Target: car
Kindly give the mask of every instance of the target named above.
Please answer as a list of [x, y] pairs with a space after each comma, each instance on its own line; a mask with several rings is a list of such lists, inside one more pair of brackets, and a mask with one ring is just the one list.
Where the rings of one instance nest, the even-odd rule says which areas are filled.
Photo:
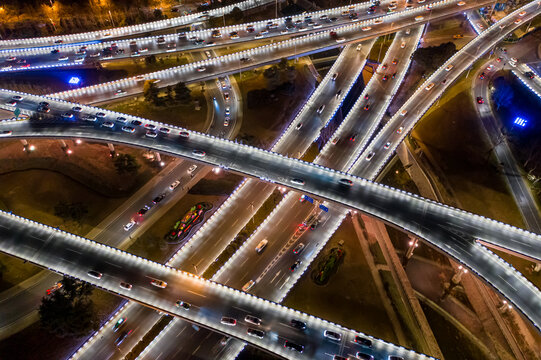
[[166, 288], [167, 286], [167, 282], [161, 280], [155, 279], [154, 279], [149, 283], [152, 285], [156, 287], [162, 288]]
[[516, 24], [520, 24], [522, 21], [522, 19], [517, 19], [513, 22]]
[[225, 108], [225, 115], [228, 116], [230, 115], [230, 107], [229, 106]]
[[242, 291], [246, 292], [250, 290], [255, 284], [255, 281], [254, 280], [250, 280], [242, 287]]
[[354, 342], [362, 346], [370, 348], [372, 347], [372, 342], [371, 340], [357, 335], [358, 336], [355, 336]]
[[334, 137], [331, 142], [333, 145], [336, 145], [339, 140], [339, 137]]
[[331, 80], [334, 81], [335, 81], [338, 75], [338, 73], [334, 73], [332, 76]]
[[374, 20], [374, 24], [379, 24], [383, 23], [383, 19], [379, 18], [378, 18]]
[[203, 157], [206, 155], [206, 152], [202, 150], [194, 149], [192, 152], [192, 154], [196, 156]]
[[122, 332], [119, 337], [115, 340], [115, 345], [117, 346], [121, 345], [124, 340], [134, 331], [132, 330]]
[[356, 51], [361, 51], [362, 49], [362, 44], [358, 44], [356, 48]]
[[300, 243], [294, 248], [293, 253], [298, 255], [299, 254], [304, 250], [305, 246], [303, 243]]
[[251, 61], [252, 59], [248, 57], [243, 57], [239, 59], [241, 60], [240, 61], [244, 63]]
[[400, 113], [401, 116], [405, 116], [406, 115], [408, 111], [404, 109], [404, 111], [403, 109]]
[[102, 123], [101, 126], [109, 128], [113, 128], [114, 127], [114, 123], [110, 121], [106, 121]]
[[126, 132], [133, 133], [135, 132], [135, 128], [134, 128], [130, 126], [123, 126], [122, 129], [122, 131]]
[[74, 106], [73, 108], [72, 106], [72, 111], [77, 112], [81, 112], [82, 110], [82, 108], [78, 106]]
[[402, 133], [404, 128], [403, 127], [399, 127], [396, 132], [397, 134], [401, 134]]
[[425, 87], [425, 90], [428, 91], [432, 89], [435, 85], [435, 83], [431, 83]]
[[374, 356], [372, 355], [361, 352], [357, 352], [356, 354], [356, 358], [362, 360], [374, 360]]
[[476, 98], [478, 104], [483, 104], [484, 102], [484, 101], [483, 97], [479, 96]]
[[127, 283], [125, 282], [121, 282], [119, 286], [123, 289], [128, 291], [132, 289], [132, 284]]
[[290, 180], [293, 184], [302, 186], [305, 185], [305, 181], [301, 179], [295, 178], [294, 178]]
[[364, 97], [365, 100], [367, 100], [371, 97], [370, 96], [369, 94], [365, 94]]
[[301, 129], [303, 125], [302, 122], [299, 122], [295, 127], [296, 130], [300, 130]]
[[113, 327], [113, 332], [117, 332], [126, 322], [127, 318], [125, 317], [121, 317], [115, 324]]
[[338, 100], [339, 99], [341, 95], [342, 91], [341, 89], [339, 90], [338, 91], [335, 96]]
[[179, 300], [174, 304], [178, 307], [181, 307], [186, 310], [189, 310], [191, 306], [192, 305], [188, 303], [180, 300]]
[[10, 101], [6, 102], [6, 105], [13, 106], [17, 106], [18, 102], [14, 100], [8, 100]]
[[82, 119], [86, 121], [93, 122], [97, 121], [97, 120], [96, 116], [92, 115], [87, 115], [82, 118]]
[[145, 205], [145, 207], [140, 209], [137, 214], [143, 216], [141, 215], [145, 215], [148, 212], [149, 208], [148, 209]]
[[484, 72], [483, 72], [479, 75], [479, 79], [483, 80], [483, 78], [484, 80], [486, 76]]
[[516, 57], [511, 57], [510, 59], [510, 63], [511, 62], [515, 63], [519, 61], [518, 60]]
[[391, 145], [391, 142], [387, 142], [384, 146], [384, 149], [389, 149]]
[[341, 341], [341, 334], [333, 331], [327, 330], [326, 331], [325, 329], [324, 334], [325, 337], [334, 341]]
[[156, 204], [160, 202], [165, 198], [166, 194], [164, 193], [161, 194], [155, 197], [152, 201], [152, 203]]
[[256, 317], [252, 315], [246, 315], [245, 317], [245, 321], [247, 322], [258, 326], [261, 325], [262, 320], [261, 319]]
[[197, 72], [203, 72], [207, 69], [205, 67], [201, 66], [197, 68]]
[[173, 182], [169, 187], [170, 190], [174, 190], [180, 183], [180, 180], [177, 180]]
[[536, 74], [530, 71], [526, 72], [523, 74], [530, 79], [534, 79], [536, 76]]
[[335, 354], [335, 356], [334, 354], [332, 360], [349, 360], [349, 358], [347, 357]]
[[87, 275], [98, 280], [100, 280], [102, 277], [102, 273], [99, 272], [94, 270], [91, 270], [87, 272]]
[[66, 61], [70, 58], [67, 56], [62, 56], [58, 58], [58, 61]]
[[366, 111], [368, 111], [370, 108], [370, 104], [366, 104], [363, 109]]
[[371, 30], [371, 27], [369, 26], [365, 26], [360, 29], [363, 31], [367, 31]]
[[127, 94], [125, 93], [127, 92], [122, 89], [117, 89], [114, 94], [115, 96], [119, 96], [125, 94]]
[[247, 334], [251, 336], [253, 336], [262, 339], [265, 335], [265, 331], [259, 329], [249, 328], [247, 330]]
[[388, 67], [388, 66], [385, 62], [382, 66], [382, 70], [386, 70]]
[[221, 338], [220, 343], [223, 346], [227, 345], [230, 342], [231, 338], [226, 336], [225, 336]]
[[59, 53], [59, 49], [53, 49], [51, 52], [51, 54], [55, 54]]
[[259, 242], [260, 243], [256, 246], [255, 250], [257, 253], [261, 253], [267, 245], [268, 244], [268, 240], [266, 239], [264, 239]]
[[388, 80], [388, 75], [384, 75], [382, 79], [384, 81]]
[[37, 111], [40, 112], [44, 112], [48, 113], [50, 111], [50, 107], [49, 103], [45, 102], [41, 102], [38, 104]]
[[301, 260], [296, 260], [290, 267], [289, 269], [293, 272], [302, 262]]
[[24, 99], [23, 97], [19, 95], [16, 95], [11, 98], [14, 101], [18, 102], [23, 100]]
[[106, 116], [106, 114], [102, 112], [99, 112], [94, 115], [98, 118], [105, 118]]
[[456, 34], [452, 36], [454, 37], [452, 38], [456, 39], [460, 39], [464, 37], [462, 34]]
[[194, 172], [197, 168], [197, 166], [198, 165], [195, 164], [191, 165], [187, 171], [190, 174]]
[[117, 122], [124, 123], [124, 125], [127, 121], [128, 120], [124, 117], [117, 117], [116, 120]]
[[292, 327], [298, 330], [304, 330], [307, 328], [306, 323], [303, 322], [299, 320], [295, 319], [291, 319], [290, 324]]
[[451, 64], [448, 64], [450, 65], [446, 66], [445, 70], [448, 71], [449, 71], [455, 66]]
[[521, 17], [522, 17], [526, 15], [526, 11], [522, 11], [517, 15]]
[[446, 78], [444, 79], [443, 79], [441, 83], [444, 84], [446, 84], [447, 80]]
[[406, 47], [406, 43], [404, 40], [401, 44], [402, 45], [399, 47], [404, 48]]
[[376, 152], [371, 152], [366, 156], [365, 160], [368, 161], [369, 161], [374, 157], [375, 153]]
[[343, 38], [338, 38], [335, 40], [337, 43], [341, 43], [346, 41], [346, 39], [342, 37]]
[[12, 131], [10, 130], [4, 130], [0, 131], [0, 137], [5, 137], [10, 136], [12, 135]]
[[237, 31], [234, 31], [229, 34], [231, 40], [232, 39], [238, 39], [239, 37], [239, 36]]
[[497, 62], [501, 62], [502, 60], [501, 56], [500, 58], [499, 56], [496, 60]]
[[339, 182], [340, 184], [348, 186], [352, 186], [353, 184], [353, 182], [351, 180], [347, 179], [340, 179]]
[[225, 325], [231, 326], [235, 326], [237, 322], [236, 319], [229, 317], [222, 317], [221, 319], [221, 323]]
[[152, 124], [148, 123], [143, 126], [147, 129], [151, 130], [155, 130], [156, 128], [156, 126]]
[[145, 136], [152, 138], [156, 138], [158, 134], [157, 133], [157, 132], [150, 130], [146, 132]]
[[252, 25], [247, 25], [246, 27], [246, 31], [249, 33], [254, 32], [255, 30], [254, 26]]
[[397, 78], [396, 77], [396, 72], [392, 74], [391, 77], [393, 79]]
[[286, 340], [284, 344], [284, 347], [298, 352], [301, 353], [304, 351], [304, 346], [302, 345], [300, 345], [288, 340]]
[[398, 63], [398, 59], [394, 58], [392, 61], [392, 64], [395, 65]]
[[179, 134], [181, 137], [188, 138], [189, 136], [189, 132], [185, 131], [180, 131]]
[[463, 6], [467, 3], [464, 1], [459, 1], [457, 4], [457, 6]]
[[394, 355], [390, 355], [388, 358], [388, 360], [404, 360], [404, 358], [400, 356]]

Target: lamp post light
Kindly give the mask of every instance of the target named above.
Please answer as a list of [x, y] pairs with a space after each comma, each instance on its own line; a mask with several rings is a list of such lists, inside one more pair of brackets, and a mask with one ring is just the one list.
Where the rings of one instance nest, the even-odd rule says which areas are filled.
[[418, 241], [418, 239], [414, 238], [409, 238], [411, 239], [408, 244], [409, 246], [407, 250], [404, 254], [402, 263], [404, 268], [406, 266], [413, 254], [415, 249], [419, 246]]

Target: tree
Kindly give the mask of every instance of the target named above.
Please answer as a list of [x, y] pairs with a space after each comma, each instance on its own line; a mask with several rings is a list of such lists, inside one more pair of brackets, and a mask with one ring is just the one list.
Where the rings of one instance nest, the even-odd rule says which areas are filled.
[[135, 174], [140, 167], [140, 165], [137, 161], [135, 157], [129, 154], [120, 154], [114, 158], [114, 165], [118, 173], [122, 174], [126, 173]]
[[55, 215], [65, 220], [70, 220], [79, 221], [88, 213], [88, 209], [86, 205], [80, 202], [74, 203], [69, 203], [62, 201], [55, 205], [54, 209]]
[[440, 66], [456, 52], [456, 46], [453, 42], [448, 42], [442, 44], [438, 46], [432, 46], [424, 48], [419, 48], [415, 51], [413, 59], [421, 66], [425, 68], [428, 71], [434, 71]]
[[244, 16], [242, 10], [238, 7], [234, 7], [230, 13], [227, 15], [229, 15], [228, 17], [235, 22], [238, 22], [242, 21]]
[[62, 287], [54, 292], [49, 296], [43, 297], [39, 310], [40, 322], [41, 326], [49, 332], [61, 337], [81, 337], [87, 335], [90, 331], [98, 329], [99, 321], [94, 310], [94, 305], [90, 297], [92, 293], [93, 289], [92, 285], [65, 276], [62, 280]]
[[288, 82], [290, 83], [294, 83], [297, 76], [297, 71], [295, 67], [293, 66], [288, 66], [286, 70], [286, 77]]
[[288, 61], [287, 58], [281, 58], [279, 63], [278, 64], [278, 68], [282, 70], [286, 69], [287, 65], [288, 65]]
[[191, 90], [182, 82], [180, 82], [175, 85], [175, 100], [181, 103], [182, 104], [188, 104], [191, 100]]
[[173, 101], [174, 100], [173, 87], [170, 85], [168, 85], [167, 88], [167, 98], [169, 101]]
[[158, 102], [158, 95], [159, 91], [156, 85], [153, 81], [149, 80], [146, 80], [144, 84], [143, 93], [145, 100], [146, 101], [153, 104], [157, 104]]
[[267, 81], [267, 89], [269, 90], [273, 90], [280, 85], [280, 75], [276, 66], [272, 66], [264, 70], [263, 75]]
[[0, 261], [0, 282], [3, 278], [3, 274], [8, 270], [7, 266]]
[[148, 65], [156, 64], [157, 60], [156, 56], [155, 55], [151, 55], [145, 58], [145, 63]]

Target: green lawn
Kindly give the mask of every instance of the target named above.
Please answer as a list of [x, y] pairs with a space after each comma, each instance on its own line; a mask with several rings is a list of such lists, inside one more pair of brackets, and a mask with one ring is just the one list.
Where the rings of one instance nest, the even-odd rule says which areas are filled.
[[357, 330], [365, 332], [388, 341], [396, 343], [397, 339], [380, 299], [379, 294], [373, 282], [360, 245], [350, 219], [348, 217], [339, 228], [314, 261], [315, 265], [326, 256], [331, 248], [336, 247], [339, 240], [344, 240], [343, 247], [346, 254], [336, 273], [331, 277], [329, 282], [324, 286], [317, 286], [310, 277], [311, 268], [308, 269], [284, 300], [284, 305], [312, 314]]
[[441, 100], [431, 108], [414, 129], [412, 135], [423, 151], [428, 154], [432, 163], [436, 164], [443, 173], [452, 189], [456, 198], [466, 210], [518, 226], [524, 225], [513, 198], [510, 194], [504, 179], [491, 164], [490, 159], [487, 155], [490, 147], [485, 140], [484, 131], [476, 113], [470, 93], [471, 74], [469, 79], [464, 76], [442, 96]]

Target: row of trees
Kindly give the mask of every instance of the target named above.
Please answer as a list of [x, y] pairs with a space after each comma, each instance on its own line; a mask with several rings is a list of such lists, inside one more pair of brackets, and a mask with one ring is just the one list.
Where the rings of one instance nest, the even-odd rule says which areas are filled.
[[176, 104], [181, 104], [185, 105], [190, 103], [192, 99], [191, 90], [182, 82], [177, 83], [174, 87], [172, 86], [168, 86], [165, 92], [166, 96], [160, 96], [160, 91], [154, 81], [150, 80], [145, 82], [143, 92], [144, 97], [146, 102], [158, 106], [162, 106]]

